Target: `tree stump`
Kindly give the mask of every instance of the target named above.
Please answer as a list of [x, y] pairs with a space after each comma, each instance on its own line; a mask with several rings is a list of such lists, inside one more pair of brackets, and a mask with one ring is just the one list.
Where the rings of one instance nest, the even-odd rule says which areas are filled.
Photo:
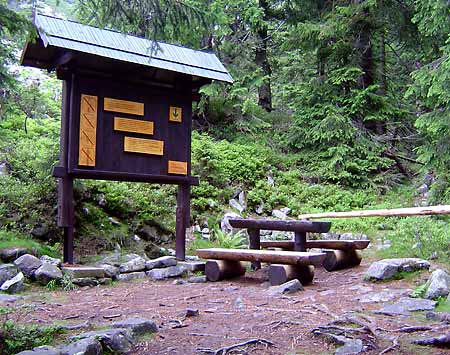
[[272, 264], [269, 268], [269, 280], [272, 285], [279, 285], [291, 280], [297, 279], [304, 285], [311, 283], [314, 277], [314, 266], [310, 265], [301, 265], [303, 266], [295, 265]]
[[227, 279], [244, 275], [246, 270], [244, 266], [240, 261], [228, 260], [207, 260], [205, 267], [205, 273], [207, 280], [215, 282], [220, 280]]
[[346, 250], [322, 250], [326, 253], [326, 257], [323, 262], [323, 267], [328, 271], [333, 271], [355, 266], [360, 265], [362, 258], [360, 250], [351, 249]]

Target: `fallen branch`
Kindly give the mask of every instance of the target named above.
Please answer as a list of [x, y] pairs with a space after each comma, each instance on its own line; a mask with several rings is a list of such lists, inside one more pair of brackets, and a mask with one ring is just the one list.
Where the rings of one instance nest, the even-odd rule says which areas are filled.
[[391, 330], [383, 328], [377, 328], [377, 330], [379, 330], [387, 332], [397, 332], [410, 333], [423, 331], [427, 331], [432, 330], [432, 328], [428, 326], [406, 326], [404, 327], [403, 327]]
[[209, 354], [218, 355], [226, 355], [232, 350], [249, 345], [254, 344], [261, 344], [266, 346], [266, 347], [270, 346], [274, 346], [275, 345], [271, 342], [265, 339], [258, 338], [256, 339], [251, 339], [247, 341], [240, 343], [220, 348], [216, 350], [215, 350], [208, 348], [198, 348], [197, 351]]
[[420, 345], [428, 346], [443, 347], [450, 347], [450, 332], [449, 334], [440, 336], [438, 337], [434, 337], [422, 339], [414, 340], [412, 343]]
[[379, 353], [379, 355], [382, 355], [387, 353], [391, 351], [396, 349], [400, 344], [399, 342], [399, 338], [397, 336], [393, 341], [393, 345], [389, 346]]

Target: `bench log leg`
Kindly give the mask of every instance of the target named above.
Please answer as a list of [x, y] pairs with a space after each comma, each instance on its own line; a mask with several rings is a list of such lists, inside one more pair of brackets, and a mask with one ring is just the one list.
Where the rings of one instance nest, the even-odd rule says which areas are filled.
[[[249, 239], [249, 248], [252, 249], [260, 250], [260, 230], [258, 229], [248, 229]], [[252, 262], [251, 265], [252, 270], [256, 270], [261, 269], [261, 262]]]
[[207, 280], [215, 282], [220, 280], [232, 278], [244, 275], [246, 271], [244, 265], [240, 261], [224, 260], [207, 260], [205, 267], [205, 273]]
[[294, 251], [306, 252], [306, 232], [295, 232]]
[[271, 285], [279, 285], [291, 280], [297, 279], [304, 285], [311, 283], [313, 279], [314, 275], [314, 266], [310, 265], [301, 266], [297, 265], [272, 264], [269, 268], [269, 280]]
[[324, 250], [326, 257], [323, 262], [323, 267], [328, 271], [333, 271], [355, 266], [360, 265], [362, 258], [360, 250], [350, 249], [348, 250]]

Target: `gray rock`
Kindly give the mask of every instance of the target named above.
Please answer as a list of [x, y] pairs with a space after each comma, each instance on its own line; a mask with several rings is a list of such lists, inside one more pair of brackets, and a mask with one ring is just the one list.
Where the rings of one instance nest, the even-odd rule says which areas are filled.
[[244, 206], [242, 206], [236, 199], [232, 199], [229, 201], [229, 205], [233, 208], [235, 209], [241, 213], [245, 210]]
[[156, 280], [160, 280], [168, 278], [177, 277], [183, 276], [186, 272], [187, 271], [183, 268], [177, 265], [178, 266], [172, 266], [167, 268], [157, 269], [153, 269], [149, 271], [146, 272], [147, 276], [151, 278], [149, 279]]
[[227, 232], [229, 232], [233, 230], [233, 227], [230, 225], [229, 220], [232, 219], [236, 218], [240, 218], [242, 217], [238, 214], [234, 212], [228, 212], [226, 213], [225, 213], [220, 223], [221, 230], [226, 233]]
[[6, 281], [13, 278], [13, 277], [17, 275], [19, 271], [17, 267], [13, 264], [3, 264], [5, 265], [0, 265], [0, 286]]
[[83, 287], [94, 287], [98, 285], [99, 283], [99, 281], [95, 278], [89, 277], [85, 277], [87, 278], [74, 278], [72, 279], [72, 283], [78, 286]]
[[44, 286], [48, 284], [48, 282], [52, 281], [53, 280], [57, 280], [57, 281], [61, 280], [63, 276], [61, 270], [56, 266], [55, 265], [44, 262], [41, 267], [40, 267], [35, 271], [34, 276], [39, 283]]
[[271, 286], [268, 291], [269, 295], [281, 295], [287, 293], [293, 293], [295, 292], [304, 290], [303, 286], [302, 285], [298, 279], [294, 279], [283, 284], [276, 286]]
[[173, 281], [172, 284], [175, 285], [183, 285], [187, 283], [185, 280], [181, 279], [177, 279]]
[[407, 289], [391, 289], [389, 290], [384, 290], [380, 292], [376, 293], [370, 293], [359, 296], [354, 299], [358, 299], [360, 303], [371, 303], [388, 302], [393, 300], [400, 296], [405, 296], [409, 293]]
[[272, 211], [272, 216], [276, 218], [281, 219], [283, 220], [287, 218], [287, 214], [282, 211], [283, 210], [276, 209]]
[[186, 255], [185, 257], [185, 261], [188, 262], [196, 262], [200, 261], [200, 258], [198, 256], [194, 255]]
[[82, 339], [67, 345], [60, 348], [61, 355], [102, 355], [103, 351], [101, 343], [94, 337], [89, 337], [91, 338]]
[[335, 350], [335, 355], [351, 355], [360, 354], [363, 350], [363, 343], [361, 339], [351, 339], [347, 338], [344, 345]]
[[263, 204], [265, 203], [262, 203], [255, 208], [255, 212], [259, 215], [263, 214], [265, 205]]
[[62, 267], [61, 269], [63, 273], [63, 274], [67, 274], [72, 278], [83, 278], [88, 277], [101, 278], [105, 276], [105, 272], [103, 268], [99, 267], [86, 267], [82, 266], [84, 267]]
[[200, 261], [184, 261], [180, 261], [176, 264], [179, 266], [183, 268], [189, 272], [202, 272], [205, 270], [205, 266], [206, 262]]
[[97, 331], [93, 331], [80, 334], [71, 338], [71, 340], [85, 339], [94, 337], [98, 339], [103, 346], [103, 347], [108, 348], [113, 351], [121, 353], [125, 352], [129, 350], [133, 344], [133, 338], [131, 333], [128, 329], [122, 328], [118, 328], [114, 329], [109, 329]]
[[211, 237], [210, 231], [208, 227], [206, 227], [201, 230], [202, 239], [209, 240]]
[[60, 267], [62, 263], [61, 259], [57, 258], [55, 258], [45, 255], [44, 255], [40, 257], [40, 260], [44, 263], [46, 263], [54, 265], [57, 267]]
[[202, 275], [204, 276], [192, 276], [188, 278], [188, 282], [191, 283], [206, 283], [207, 281], [207, 280], [206, 276]]
[[8, 176], [9, 174], [9, 169], [7, 163], [8, 162], [2, 161], [0, 163], [0, 177], [4, 176]]
[[74, 325], [61, 325], [60, 327], [65, 330], [71, 331], [76, 330], [80, 330], [86, 328], [88, 328], [92, 325], [87, 321], [85, 321], [85, 322]]
[[3, 303], [9, 303], [16, 302], [19, 298], [20, 297], [10, 295], [0, 294], [0, 304]]
[[124, 282], [132, 281], [132, 280], [145, 278], [146, 274], [146, 273], [142, 271], [143, 272], [135, 272], [123, 274], [119, 274], [117, 277], [117, 281], [126, 281]]
[[107, 264], [119, 267], [122, 264], [130, 261], [137, 258], [140, 258], [141, 256], [137, 254], [132, 253], [123, 255], [119, 253], [115, 253], [115, 254], [110, 255], [102, 259], [98, 264]]
[[18, 247], [15, 247], [11, 248], [7, 248], [0, 250], [0, 259], [4, 262], [8, 263], [13, 261], [23, 255], [27, 254], [28, 250], [25, 248]]
[[54, 347], [50, 346], [39, 346], [41, 347], [37, 347], [32, 350], [28, 350], [15, 354], [18, 355], [61, 355], [61, 351], [58, 349]]
[[33, 276], [35, 271], [43, 264], [41, 260], [40, 260], [36, 257], [30, 254], [25, 254], [14, 261], [14, 263], [20, 270], [24, 275], [28, 277], [32, 277]]
[[117, 225], [116, 226], [120, 225], [120, 222], [115, 219], [112, 217], [108, 217], [108, 221], [113, 225]]
[[399, 272], [410, 272], [423, 269], [429, 269], [430, 265], [428, 261], [422, 259], [416, 258], [400, 258], [396, 259], [385, 259], [372, 263], [366, 273], [366, 277], [370, 280], [385, 280], [391, 278]]
[[122, 328], [129, 329], [133, 335], [141, 335], [158, 332], [158, 328], [156, 324], [153, 320], [148, 319], [139, 317], [131, 318], [113, 323], [113, 328]]
[[366, 234], [358, 233], [345, 233], [341, 234], [339, 239], [342, 240], [369, 240], [368, 236]]
[[115, 266], [107, 264], [102, 264], [98, 266], [101, 267], [104, 271], [104, 275], [115, 280], [119, 273], [119, 268]]
[[377, 314], [383, 314], [392, 316], [399, 315], [406, 315], [410, 312], [417, 311], [433, 310], [437, 305], [437, 301], [433, 301], [424, 299], [408, 298], [402, 298], [393, 304], [384, 305], [381, 309], [373, 311]]
[[139, 256], [138, 257], [131, 260], [120, 265], [119, 268], [120, 273], [125, 273], [141, 271], [145, 270], [146, 266], [146, 260]]
[[435, 299], [449, 295], [450, 291], [450, 275], [445, 271], [441, 269], [437, 269], [432, 273], [431, 277], [428, 282], [428, 288], [424, 298], [431, 299]]
[[31, 232], [30, 232], [33, 237], [40, 239], [45, 238], [49, 232], [49, 230], [48, 226], [44, 224], [44, 225], [37, 226], [32, 229]]
[[20, 271], [16, 276], [11, 279], [6, 281], [1, 285], [0, 290], [10, 293], [17, 293], [23, 290], [25, 286], [24, 285], [24, 274]]
[[156, 259], [150, 260], [145, 263], [145, 267], [148, 271], [149, 270], [157, 268], [163, 268], [177, 265], [177, 261], [175, 257], [171, 256], [163, 256]]

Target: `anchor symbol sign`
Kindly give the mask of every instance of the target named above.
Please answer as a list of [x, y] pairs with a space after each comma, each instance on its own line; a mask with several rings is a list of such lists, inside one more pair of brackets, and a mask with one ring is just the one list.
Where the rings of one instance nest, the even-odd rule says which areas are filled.
[[170, 106], [169, 113], [169, 120], [175, 122], [182, 122], [182, 109], [183, 108], [179, 107]]

